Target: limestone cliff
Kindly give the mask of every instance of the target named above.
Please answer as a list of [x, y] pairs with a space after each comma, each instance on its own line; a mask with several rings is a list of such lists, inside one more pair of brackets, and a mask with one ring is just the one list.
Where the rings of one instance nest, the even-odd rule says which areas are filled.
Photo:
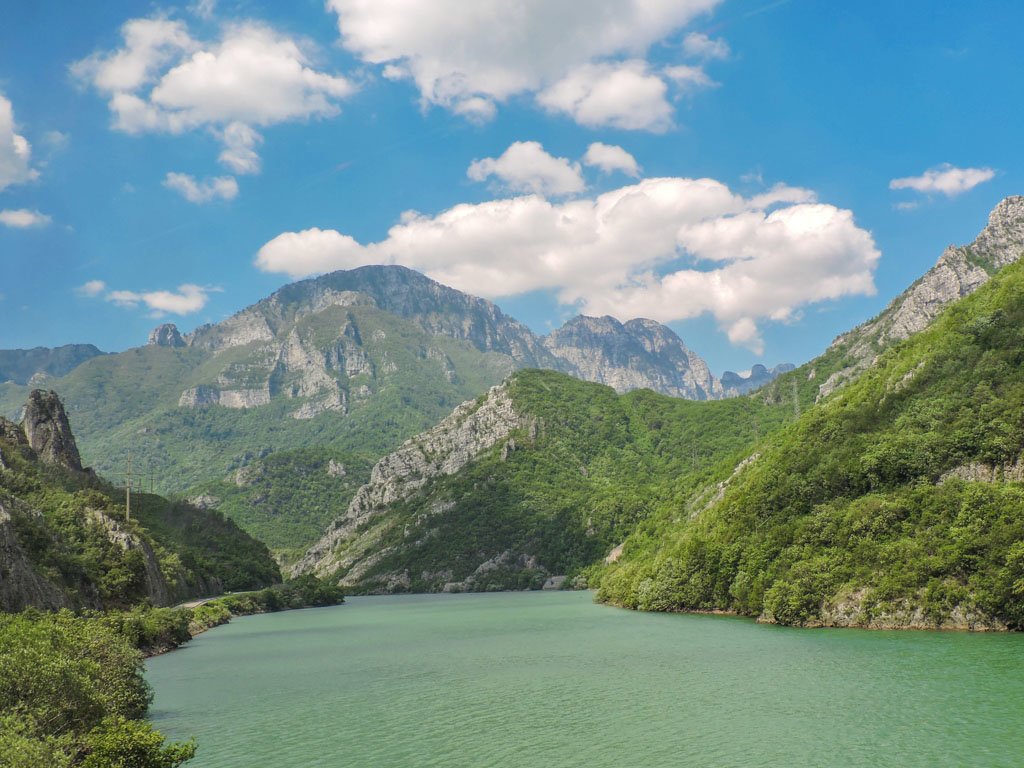
[[900, 295], [876, 318], [840, 336], [832, 343], [830, 351], [845, 358], [846, 364], [829, 375], [819, 386], [819, 399], [827, 396], [867, 368], [885, 348], [924, 329], [951, 303], [971, 293], [988, 281], [995, 271], [1020, 259], [1024, 252], [1024, 196], [1013, 196], [1002, 200], [990, 213], [987, 225], [972, 243], [966, 246], [949, 246], [931, 269]]
[[544, 338], [544, 347], [561, 362], [560, 369], [585, 380], [610, 385], [619, 393], [645, 388], [673, 396], [696, 400], [717, 399], [723, 395], [723, 388], [699, 356], [687, 348], [678, 335], [664, 325], [648, 319], [633, 319], [624, 324], [609, 316], [599, 317], [578, 316]]
[[325, 534], [294, 567], [293, 575], [313, 572], [324, 577], [342, 571], [341, 584], [352, 584], [387, 552], [378, 545], [393, 522], [382, 515], [390, 505], [408, 498], [434, 478], [444, 475], [453, 475], [483, 453], [509, 437], [514, 430], [527, 426], [528, 419], [518, 412], [505, 385], [492, 387], [486, 396], [459, 406], [452, 414], [430, 430], [409, 440], [397, 450], [381, 459], [372, 469], [370, 480], [358, 490], [343, 516], [336, 520]]
[[795, 365], [783, 363], [769, 369], [760, 364], [754, 365], [746, 376], [730, 371], [725, 371], [721, 378], [721, 383], [725, 396], [729, 397], [742, 395], [755, 390], [769, 383], [779, 376], [795, 369]]
[[32, 390], [24, 410], [22, 424], [29, 447], [46, 463], [55, 464], [77, 471], [82, 471], [81, 458], [62, 403], [57, 394], [52, 391]]
[[185, 343], [175, 324], [168, 323], [159, 325], [151, 331], [148, 340], [148, 344], [153, 346], [170, 347], [184, 347]]

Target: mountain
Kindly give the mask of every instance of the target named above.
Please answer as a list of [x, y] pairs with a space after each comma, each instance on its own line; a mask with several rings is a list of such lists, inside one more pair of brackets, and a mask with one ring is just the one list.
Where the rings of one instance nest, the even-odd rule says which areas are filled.
[[34, 376], [43, 375], [53, 377], [62, 377], [87, 360], [106, 354], [91, 344], [70, 344], [54, 348], [37, 347], [29, 349], [0, 350], [0, 382], [11, 381], [17, 384], [27, 385]]
[[55, 392], [32, 391], [20, 425], [0, 417], [0, 575], [0, 611], [16, 611], [31, 606], [44, 609], [125, 607], [144, 601], [164, 606], [190, 596], [266, 586], [281, 579], [267, 548], [220, 515], [143, 493], [133, 494], [130, 520], [122, 503], [124, 494], [82, 465], [66, 412]]
[[355, 591], [454, 591], [538, 587], [554, 576], [574, 576], [602, 557], [640, 522], [700, 481], [733, 465], [759, 429], [772, 429], [790, 410], [751, 398], [697, 403], [642, 390], [619, 396], [613, 389], [550, 371], [522, 370], [481, 397], [460, 406], [450, 416], [378, 461], [343, 513], [295, 567], [293, 573], [329, 576]]
[[[621, 557], [600, 579], [601, 600], [644, 610], [726, 610], [759, 617], [764, 621], [801, 625], [991, 629], [1024, 628], [1024, 328], [1024, 264], [1011, 263], [993, 276], [981, 265], [971, 281], [984, 284], [949, 306], [932, 324], [901, 342], [895, 337], [912, 332], [944, 299], [929, 287], [933, 300], [921, 302], [923, 287], [967, 254], [990, 268], [1006, 262], [1020, 241], [999, 240], [999, 249], [980, 249], [981, 237], [971, 248], [946, 251], [940, 264], [879, 319], [846, 338], [878, 340], [888, 347], [854, 379], [803, 414], [797, 422], [764, 440], [726, 482], [694, 495], [685, 506], [689, 514], [662, 517], [626, 543]], [[1005, 206], [992, 219], [1003, 232]]]
[[762, 365], [755, 364], [747, 375], [743, 376], [731, 371], [725, 371], [720, 380], [725, 396], [735, 396], [745, 394], [761, 387], [773, 381], [783, 374], [795, 370], [795, 365], [784, 363], [769, 369]]
[[1024, 257], [1024, 196], [1012, 196], [1001, 201], [990, 213], [987, 224], [971, 244], [964, 246], [949, 245], [934, 266], [905, 291], [895, 298], [884, 311], [871, 320], [838, 337], [824, 356], [803, 368], [815, 379], [816, 399], [824, 398], [866, 369], [882, 351], [924, 329], [950, 304], [972, 293], [989, 280], [1000, 269]]
[[580, 379], [609, 385], [619, 393], [646, 388], [663, 394], [695, 400], [717, 399], [723, 396], [722, 386], [712, 375], [703, 359], [688, 349], [680, 338], [666, 326], [647, 319], [633, 319], [624, 324], [609, 316], [599, 317], [578, 316], [544, 338], [542, 344], [560, 363], [557, 368]]
[[[378, 266], [338, 272], [291, 284], [223, 321], [183, 335], [172, 323], [155, 327], [146, 346], [88, 360], [63, 377], [48, 379], [47, 385], [60, 393], [73, 417], [84, 458], [103, 474], [124, 473], [129, 452], [155, 489], [221, 506], [252, 532], [266, 539], [285, 561], [315, 542], [325, 524], [342, 513], [373, 462], [446, 416], [458, 404], [482, 394], [519, 368], [546, 368], [610, 383], [620, 390], [644, 387], [691, 398], [720, 397], [722, 390], [703, 362], [671, 330], [651, 321], [578, 318], [548, 337], [539, 337], [490, 302], [461, 293], [402, 266]], [[0, 412], [16, 418], [29, 388], [9, 382], [0, 386]], [[343, 482], [324, 474], [320, 458], [337, 461], [356, 470]], [[285, 477], [285, 467], [313, 480], [301, 489]], [[264, 478], [248, 485], [235, 482], [242, 476]]]

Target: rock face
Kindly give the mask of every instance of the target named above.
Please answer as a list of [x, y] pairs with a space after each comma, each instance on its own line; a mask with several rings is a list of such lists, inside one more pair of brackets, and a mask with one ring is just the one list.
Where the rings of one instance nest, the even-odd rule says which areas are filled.
[[722, 386], [710, 372], [704, 360], [688, 349], [680, 338], [666, 326], [648, 319], [633, 319], [624, 324], [609, 316], [599, 317], [578, 316], [543, 339], [544, 346], [561, 364], [558, 369], [582, 379], [610, 385], [619, 393], [646, 388], [668, 395], [697, 400], [716, 399], [723, 395]]
[[162, 324], [153, 329], [149, 335], [148, 344], [152, 346], [169, 347], [173, 348], [180, 347], [184, 347], [185, 343], [175, 324], [168, 323]]
[[28, 444], [43, 462], [60, 465], [73, 470], [82, 471], [81, 458], [63, 406], [57, 394], [52, 391], [33, 390], [25, 407], [22, 424]]
[[0, 382], [9, 380], [21, 385], [29, 383], [34, 377], [47, 376], [59, 377], [68, 373], [86, 361], [105, 354], [92, 344], [70, 344], [54, 348], [39, 347], [28, 349], [0, 350]]
[[372, 469], [370, 480], [359, 489], [343, 515], [294, 567], [293, 576], [307, 573], [328, 576], [344, 569], [340, 584], [352, 584], [387, 551], [378, 546], [384, 531], [375, 526], [375, 518], [391, 504], [409, 497], [435, 477], [454, 474], [482, 453], [509, 437], [514, 430], [528, 426], [525, 418], [518, 413], [506, 387], [502, 385], [491, 388], [484, 398], [465, 403], [432, 429], [407, 441], [397, 450], [381, 459]]
[[794, 370], [795, 365], [784, 363], [769, 369], [760, 364], [753, 365], [747, 377], [731, 371], [724, 371], [720, 381], [726, 397], [742, 395], [757, 389], [772, 381], [782, 374]]
[[155, 553], [150, 543], [136, 533], [129, 530], [121, 523], [98, 510], [90, 510], [89, 514], [93, 522], [102, 528], [108, 540], [127, 552], [136, 551], [143, 557], [147, 597], [153, 605], [160, 607], [171, 604], [170, 590], [161, 570]]
[[827, 396], [867, 368], [885, 348], [924, 329], [951, 303], [973, 292], [987, 281], [1000, 268], [1016, 261], [1024, 255], [1024, 196], [1004, 198], [990, 213], [987, 225], [973, 242], [966, 246], [949, 246], [930, 270], [899, 296], [876, 318], [838, 337], [831, 346], [831, 351], [840, 351], [849, 362], [842, 368], [832, 373], [819, 386], [819, 399]]

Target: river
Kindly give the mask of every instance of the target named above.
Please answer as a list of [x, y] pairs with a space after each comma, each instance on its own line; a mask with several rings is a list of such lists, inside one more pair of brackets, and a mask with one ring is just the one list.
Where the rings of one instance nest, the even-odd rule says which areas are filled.
[[244, 617], [200, 636], [182, 649], [148, 661], [147, 678], [156, 692], [150, 717], [172, 739], [196, 737], [200, 750], [189, 768], [382, 768], [511, 766], [621, 768], [672, 766], [1015, 766], [1024, 765], [1024, 635], [788, 629], [727, 617], [634, 613], [593, 604], [589, 592], [548, 592], [350, 598], [345, 606]]

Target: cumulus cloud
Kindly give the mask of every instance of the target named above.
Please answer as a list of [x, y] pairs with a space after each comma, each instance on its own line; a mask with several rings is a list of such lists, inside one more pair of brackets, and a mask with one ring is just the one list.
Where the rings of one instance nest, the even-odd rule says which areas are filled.
[[[663, 94], [668, 85], [643, 65], [622, 66], [629, 60], [642, 59], [650, 47], [719, 5], [722, 0], [591, 0], [584, 4], [574, 0], [473, 0], [433, 0], [430, 4], [413, 0], [328, 0], [327, 7], [337, 15], [342, 45], [369, 64], [380, 65], [386, 79], [410, 79], [418, 89], [423, 105], [437, 105], [479, 120], [492, 118], [498, 105], [517, 95], [545, 94], [544, 107], [567, 113], [586, 126], [605, 125], [627, 129], [662, 130], [671, 124], [671, 110]], [[643, 107], [646, 115], [634, 121], [627, 117], [630, 107]], [[641, 88], [639, 98], [629, 94], [632, 87]]]
[[544, 196], [558, 196], [572, 194], [582, 191], [585, 187], [578, 163], [572, 163], [568, 159], [555, 157], [546, 152], [540, 143], [533, 141], [513, 142], [500, 157], [474, 160], [467, 170], [467, 176], [474, 181], [483, 181], [491, 177], [496, 178], [504, 188], [514, 192], [531, 192]]
[[21, 229], [42, 227], [47, 225], [52, 221], [51, 217], [36, 210], [22, 209], [10, 209], [0, 211], [0, 224], [12, 228], [17, 228]]
[[[116, 290], [108, 292], [104, 298], [108, 301], [124, 308], [136, 308], [143, 305], [150, 310], [150, 316], [159, 317], [167, 314], [186, 315], [196, 313], [205, 307], [209, 299], [209, 292], [219, 292], [218, 288], [201, 286], [192, 284], [182, 284], [174, 291], [163, 290], [144, 292], [138, 292], [126, 290]], [[101, 281], [90, 281], [95, 284]]]
[[892, 190], [908, 189], [927, 194], [937, 193], [950, 197], [956, 196], [994, 178], [996, 170], [989, 168], [959, 168], [947, 163], [925, 171], [921, 176], [898, 178], [890, 181], [889, 186]]
[[12, 103], [0, 93], [0, 191], [13, 185], [33, 180], [38, 177], [38, 172], [31, 167], [31, 145], [24, 136], [16, 133]]
[[664, 80], [652, 73], [647, 63], [640, 59], [616, 63], [587, 64], [575, 69], [537, 95], [537, 102], [549, 112], [568, 114], [580, 125], [593, 128], [609, 127], [627, 130], [644, 130], [654, 132], [663, 132], [672, 126], [673, 110], [667, 99], [668, 88]]
[[711, 38], [706, 34], [694, 32], [687, 34], [683, 41], [683, 51], [688, 56], [705, 60], [718, 59], [727, 59], [731, 53], [729, 46], [724, 40]]
[[620, 146], [595, 142], [590, 144], [583, 158], [583, 163], [588, 166], [596, 167], [605, 173], [619, 171], [633, 177], [639, 177], [641, 169], [634, 157]]
[[71, 65], [72, 75], [107, 96], [114, 128], [131, 134], [158, 132], [176, 134], [195, 129], [208, 129], [225, 144], [219, 160], [236, 173], [258, 173], [259, 159], [254, 148], [262, 141], [254, 126], [265, 127], [284, 122], [331, 117], [339, 113], [338, 102], [352, 94], [356, 88], [348, 78], [314, 70], [310, 58], [311, 45], [280, 33], [266, 24], [248, 22], [225, 25], [220, 40], [206, 42], [194, 39], [183, 22], [160, 18], [130, 20], [122, 26], [123, 47], [113, 51], [98, 52]]
[[189, 202], [196, 204], [204, 204], [218, 199], [227, 201], [235, 198], [238, 193], [238, 184], [234, 177], [229, 176], [209, 178], [199, 181], [187, 174], [177, 173], [167, 173], [163, 183], [164, 186], [177, 192]]
[[103, 280], [94, 279], [87, 282], [75, 289], [75, 292], [82, 296], [91, 297], [96, 297], [106, 290], [106, 284]]
[[337, 231], [317, 229], [284, 233], [266, 243], [257, 254], [255, 265], [264, 271], [285, 273], [294, 278], [373, 263], [400, 264], [417, 269], [446, 284], [474, 294], [495, 298], [552, 289], [561, 303], [589, 314], [610, 314], [624, 319], [641, 316], [667, 322], [711, 314], [734, 342], [758, 351], [762, 346], [758, 322], [789, 320], [806, 304], [874, 292], [873, 275], [879, 253], [870, 234], [856, 225], [852, 212], [816, 201], [812, 191], [780, 185], [755, 197], [745, 198], [714, 179], [654, 178], [589, 198], [556, 203], [534, 195], [456, 206], [433, 216], [407, 212], [380, 242], [365, 244]]

